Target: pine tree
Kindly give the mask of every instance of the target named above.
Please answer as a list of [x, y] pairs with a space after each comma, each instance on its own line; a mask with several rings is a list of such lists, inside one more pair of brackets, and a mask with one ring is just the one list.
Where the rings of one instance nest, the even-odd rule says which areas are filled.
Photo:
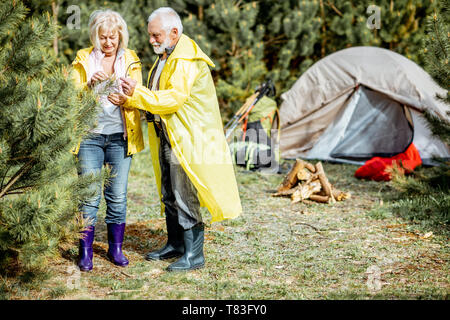
[[87, 92], [78, 91], [69, 78], [69, 70], [57, 64], [52, 47], [56, 29], [49, 14], [35, 16], [19, 1], [0, 2], [0, 184], [0, 269], [4, 270], [18, 264], [25, 268], [44, 267], [47, 256], [58, 253], [58, 247], [62, 241], [74, 239], [80, 228], [78, 208], [79, 201], [93, 195], [88, 186], [99, 177], [77, 178], [75, 157], [69, 152], [81, 139], [96, 119], [97, 108], [95, 99]]
[[[396, 207], [398, 212], [412, 215], [418, 219], [432, 220], [438, 223], [446, 223], [447, 225], [444, 229], [448, 230], [450, 222], [450, 162], [440, 161], [436, 159], [439, 165], [430, 169], [418, 171], [414, 177], [407, 177], [397, 174], [394, 180], [394, 186], [401, 191], [404, 198]], [[443, 1], [441, 11], [437, 11], [427, 18], [427, 33], [423, 45], [423, 57], [426, 62], [425, 69], [434, 79], [440, 86], [448, 90], [450, 89], [450, 67], [449, 63], [450, 45], [450, 0]], [[450, 143], [450, 123], [448, 120], [439, 118], [427, 111], [425, 115], [432, 133], [448, 144]], [[445, 102], [447, 107], [447, 119], [450, 118], [450, 105], [449, 92], [446, 97], [437, 97]]]
[[[448, 90], [450, 90], [450, 66], [449, 62], [450, 54], [450, 0], [445, 0], [443, 6], [441, 14], [435, 13], [428, 18], [427, 23], [427, 34], [424, 40], [424, 44], [425, 68], [438, 84], [448, 91], [446, 97], [437, 97], [450, 106], [450, 94]], [[425, 114], [430, 125], [431, 131], [448, 144], [450, 144], [450, 123], [443, 121], [429, 113]], [[450, 110], [447, 112], [450, 117]]]
[[220, 63], [218, 53], [222, 52], [222, 56], [226, 59], [220, 66], [222, 75], [217, 82], [217, 91], [219, 96], [224, 100], [222, 104], [229, 105], [230, 110], [236, 111], [237, 109], [265, 76], [267, 72], [265, 64], [263, 60], [264, 54], [264, 45], [262, 41], [265, 31], [265, 27], [256, 20], [259, 8], [257, 2], [251, 2], [240, 5], [235, 1], [217, 1], [210, 6], [206, 12], [209, 21], [211, 21], [216, 32], [210, 36], [210, 39], [215, 39], [213, 57]]
[[[264, 11], [272, 12], [273, 18], [269, 24], [267, 32], [267, 43], [271, 45], [266, 47], [266, 53], [275, 62], [270, 69], [269, 77], [276, 83], [283, 83], [283, 85], [278, 85], [278, 91], [283, 91], [290, 87], [298, 78], [316, 59], [316, 55], [315, 48], [317, 43], [320, 42], [321, 28], [324, 21], [319, 12], [320, 3], [318, 0], [310, 1], [301, 0], [293, 2], [282, 2], [272, 7], [268, 1]], [[278, 41], [279, 45], [271, 46], [277, 43]]]

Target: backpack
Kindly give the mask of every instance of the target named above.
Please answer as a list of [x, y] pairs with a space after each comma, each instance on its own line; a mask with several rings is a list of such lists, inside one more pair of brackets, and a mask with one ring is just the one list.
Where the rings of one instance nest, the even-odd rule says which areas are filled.
[[277, 105], [275, 101], [267, 96], [263, 96], [256, 104], [243, 123], [240, 130], [236, 131], [231, 142], [229, 145], [233, 161], [236, 165], [243, 166], [248, 170], [256, 171], [269, 170], [278, 171], [278, 165], [280, 157], [279, 152], [278, 145], [280, 133], [279, 126], [279, 117]]

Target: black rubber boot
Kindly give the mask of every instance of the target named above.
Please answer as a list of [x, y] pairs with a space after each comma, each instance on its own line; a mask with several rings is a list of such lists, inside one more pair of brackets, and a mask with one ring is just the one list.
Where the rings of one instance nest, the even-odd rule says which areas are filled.
[[203, 251], [204, 237], [204, 224], [199, 224], [188, 230], [184, 230], [183, 235], [185, 251], [183, 256], [180, 259], [168, 266], [167, 271], [184, 271], [198, 269], [203, 267], [205, 263]]
[[158, 250], [150, 252], [145, 256], [145, 260], [164, 260], [178, 257], [182, 256], [184, 252], [183, 235], [183, 231], [182, 227], [178, 224], [178, 217], [174, 215], [166, 215], [166, 224], [167, 228], [168, 238], [166, 245], [162, 248]]

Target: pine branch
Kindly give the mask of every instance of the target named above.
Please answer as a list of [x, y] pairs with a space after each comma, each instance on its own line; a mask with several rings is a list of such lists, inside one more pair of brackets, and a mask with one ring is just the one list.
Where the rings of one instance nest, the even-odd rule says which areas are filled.
[[2, 189], [0, 193], [0, 198], [2, 198], [14, 184], [15, 183], [16, 183], [18, 179], [30, 170], [33, 164], [34, 160], [32, 159], [19, 169], [14, 175], [8, 182], [5, 187], [5, 188]]
[[110, 93], [114, 93], [119, 92], [120, 88], [120, 87], [117, 80], [118, 80], [115, 76], [115, 75], [110, 76], [110, 77], [103, 81], [95, 84], [94, 88], [93, 86], [93, 91], [100, 96], [104, 96], [107, 97]]
[[445, 141], [448, 145], [450, 142], [450, 123], [434, 115], [427, 111], [425, 111], [424, 116], [428, 122], [427, 125], [430, 130], [434, 136], [438, 137]]
[[435, 13], [433, 17], [433, 21], [432, 21], [434, 29], [434, 34], [435, 32], [436, 37], [441, 48], [441, 50], [446, 59], [448, 59], [446, 49], [445, 51], [445, 46], [440, 36], [440, 33], [438, 29], [438, 22], [437, 13]]
[[0, 186], [0, 190], [3, 189], [4, 181], [9, 171], [12, 166], [10, 165], [9, 165], [5, 172], [4, 177], [3, 175], [2, 181]]
[[343, 17], [343, 14], [336, 8], [334, 4], [329, 1], [327, 1], [327, 5], [328, 5], [341, 17]]
[[24, 190], [26, 191], [20, 191], [12, 192], [8, 192], [7, 195], [22, 194], [26, 193], [28, 190]]
[[25, 185], [27, 186], [22, 186], [11, 188], [8, 192], [8, 194], [12, 194], [12, 191], [15, 191], [25, 189], [30, 189], [30, 190], [37, 185]]

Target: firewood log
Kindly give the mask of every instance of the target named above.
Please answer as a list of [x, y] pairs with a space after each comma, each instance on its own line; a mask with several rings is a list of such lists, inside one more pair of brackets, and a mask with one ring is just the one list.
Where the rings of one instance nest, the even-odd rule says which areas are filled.
[[316, 173], [312, 174], [310, 176], [303, 184], [308, 184], [312, 182], [313, 181], [318, 179], [318, 174]]
[[292, 205], [294, 203], [300, 202], [303, 199], [301, 193], [301, 189], [297, 189], [291, 196], [291, 201]]
[[297, 190], [293, 193], [291, 197], [292, 201], [291, 203], [294, 203], [299, 202], [305, 199], [307, 199], [316, 192], [320, 191], [321, 187], [321, 184], [319, 180], [315, 180], [308, 184], [298, 185]]
[[314, 194], [310, 196], [309, 199], [317, 202], [324, 203], [328, 203], [330, 199], [330, 197], [328, 196], [322, 196], [315, 194]]
[[297, 161], [301, 161], [302, 162], [304, 167], [308, 169], [311, 173], [315, 173], [316, 171], [316, 167], [312, 164], [308, 162], [301, 159], [297, 159]]
[[329, 196], [332, 203], [335, 203], [336, 201], [332, 193], [332, 189], [330, 184], [325, 174], [322, 163], [320, 161], [315, 165], [316, 167], [316, 173], [317, 173], [323, 189], [326, 195]]
[[304, 168], [302, 169], [297, 172], [297, 176], [298, 180], [305, 181], [306, 181], [311, 177], [311, 173], [307, 170]]
[[301, 160], [297, 159], [296, 162], [293, 167], [289, 173], [285, 178], [279, 187], [277, 191], [280, 192], [286, 191], [292, 188], [297, 183], [298, 179], [297, 175], [298, 171], [304, 168], [304, 166]]
[[287, 196], [291, 196], [298, 188], [298, 186], [287, 190], [282, 191], [278, 191], [274, 194], [271, 195], [275, 197]]

